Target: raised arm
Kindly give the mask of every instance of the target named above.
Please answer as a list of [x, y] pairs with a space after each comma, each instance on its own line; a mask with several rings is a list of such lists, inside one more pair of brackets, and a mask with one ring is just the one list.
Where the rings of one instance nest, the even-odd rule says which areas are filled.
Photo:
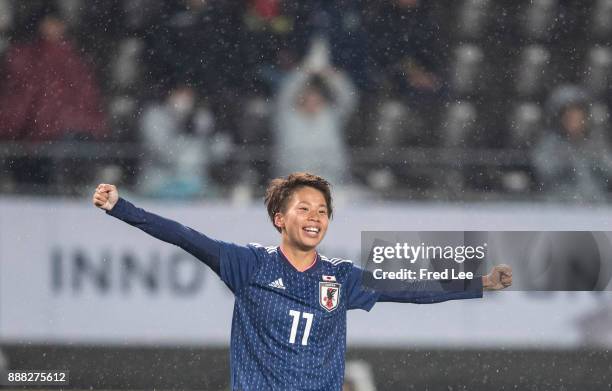
[[310, 76], [308, 72], [300, 69], [296, 69], [290, 73], [281, 84], [277, 97], [277, 103], [278, 109], [282, 112], [288, 112], [294, 110], [296, 102], [301, 92], [304, 88]]
[[329, 68], [322, 72], [321, 75], [328, 86], [334, 98], [334, 103], [333, 107], [341, 119], [347, 119], [354, 110], [358, 100], [358, 93], [356, 88], [346, 73]]
[[456, 281], [438, 280], [440, 281], [426, 280], [404, 282], [404, 287], [396, 291], [388, 291], [380, 292], [377, 302], [403, 302], [421, 304], [429, 304], [442, 302], [452, 300], [479, 298], [483, 296], [483, 287], [482, 278], [478, 277], [471, 280], [465, 280], [460, 288]]
[[402, 286], [395, 290], [383, 291], [368, 288], [364, 283], [368, 278], [372, 279], [371, 273], [353, 266], [348, 288], [349, 302], [349, 309], [359, 308], [368, 310], [377, 302], [393, 302], [423, 304], [430, 304], [453, 300], [479, 298], [483, 296], [483, 290], [498, 290], [508, 288], [512, 283], [512, 268], [503, 264], [494, 266], [489, 274], [469, 280], [427, 280], [401, 281]]
[[512, 270], [510, 266], [502, 264], [493, 267], [490, 273], [481, 277], [477, 276], [472, 279], [460, 280], [420, 280], [405, 282], [405, 288], [397, 291], [381, 292], [378, 301], [383, 302], [407, 302], [421, 304], [425, 304], [441, 302], [451, 300], [478, 298], [483, 297], [483, 290], [502, 290], [512, 285]]
[[222, 243], [177, 222], [146, 211], [119, 197], [117, 189], [114, 185], [100, 184], [93, 195], [93, 201], [94, 205], [107, 211], [106, 213], [138, 228], [156, 238], [180, 247], [206, 264], [216, 273], [220, 276], [220, 262], [222, 247]]

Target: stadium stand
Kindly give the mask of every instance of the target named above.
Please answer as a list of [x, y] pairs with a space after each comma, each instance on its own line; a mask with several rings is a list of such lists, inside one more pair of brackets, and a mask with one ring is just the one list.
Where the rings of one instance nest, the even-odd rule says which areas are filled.
[[[271, 103], [282, 79], [301, 61], [313, 37], [323, 34], [331, 40], [332, 61], [344, 67], [360, 90], [360, 105], [344, 135], [351, 148], [353, 177], [382, 197], [428, 199], [451, 193], [451, 199], [539, 199], [545, 197], [533, 177], [531, 163], [525, 156], [545, 127], [544, 105], [552, 89], [564, 83], [579, 83], [585, 87], [594, 102], [588, 107], [594, 130], [608, 142], [612, 50], [608, 47], [612, 2], [604, 0], [590, 2], [563, 0], [504, 1], [472, 0], [419, 4], [415, 2], [390, 2], [398, 13], [428, 15], [411, 27], [427, 41], [426, 51], [437, 63], [433, 79], [412, 63], [413, 53], [391, 52], [401, 62], [384, 65], [385, 52], [384, 41], [398, 34], [397, 25], [380, 23], [380, 9], [357, 1], [344, 0], [347, 12], [341, 15], [321, 2], [304, 5], [281, 0], [271, 9], [266, 2], [230, 1], [221, 6], [194, 1], [93, 1], [89, 8], [73, 0], [21, 2], [4, 0], [0, 2], [0, 52], [4, 58], [11, 45], [31, 38], [37, 22], [52, 3], [85, 55], [93, 62], [102, 88], [111, 135], [104, 142], [49, 140], [42, 144], [4, 136], [0, 148], [4, 164], [1, 190], [6, 193], [83, 194], [83, 183], [61, 187], [52, 181], [31, 185], [9, 170], [14, 161], [30, 157], [51, 158], [51, 172], [67, 167], [60, 163], [89, 156], [102, 173], [119, 168], [122, 182], [137, 191], [141, 174], [148, 163], [137, 127], [144, 107], [165, 96], [180, 74], [191, 78], [203, 103], [210, 107], [215, 119], [214, 137], [221, 138], [216, 154], [232, 153], [207, 168], [219, 195], [228, 195], [247, 180], [254, 196], [260, 196], [271, 173], [274, 139], [271, 130], [275, 110]], [[441, 83], [434, 97], [397, 89], [400, 76], [417, 83]], [[382, 169], [396, 179], [383, 191], [367, 178]], [[365, 65], [349, 55], [365, 51], [380, 59]], [[508, 176], [515, 178], [518, 172], [523, 179], [520, 186], [508, 186]], [[436, 180], [452, 171], [461, 172], [456, 179]], [[71, 182], [71, 174], [62, 176], [64, 182]], [[414, 99], [428, 103], [416, 107]], [[29, 164], [17, 170], [33, 170]]]

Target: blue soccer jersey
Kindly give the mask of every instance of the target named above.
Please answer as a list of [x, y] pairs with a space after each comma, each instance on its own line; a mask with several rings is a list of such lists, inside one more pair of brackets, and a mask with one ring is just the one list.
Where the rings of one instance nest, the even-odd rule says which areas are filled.
[[252, 244], [245, 248], [226, 248], [227, 254], [221, 257], [221, 278], [235, 294], [235, 305], [232, 326], [231, 349], [233, 390], [340, 390], [343, 380], [346, 327], [346, 310], [353, 308], [370, 309], [376, 301], [377, 294], [359, 289], [360, 277], [358, 270], [348, 261], [317, 256], [314, 265], [306, 271], [300, 272], [293, 267], [277, 247], [263, 247]]
[[457, 292], [442, 292], [425, 289], [423, 283], [418, 289], [399, 292], [381, 293], [366, 288], [362, 285], [363, 271], [346, 260], [317, 255], [311, 267], [303, 272], [295, 269], [282, 253], [279, 247], [265, 247], [255, 244], [241, 246], [214, 240], [188, 227], [137, 208], [121, 198], [113, 209], [108, 213], [162, 240], [179, 246], [209, 265], [221, 278], [235, 296], [235, 302], [231, 334], [231, 382], [233, 391], [272, 390], [341, 390], [344, 376], [344, 358], [346, 347], [346, 312], [350, 309], [370, 310], [377, 301], [431, 303], [449, 300], [482, 297], [482, 283], [480, 278], [473, 280], [465, 291]]

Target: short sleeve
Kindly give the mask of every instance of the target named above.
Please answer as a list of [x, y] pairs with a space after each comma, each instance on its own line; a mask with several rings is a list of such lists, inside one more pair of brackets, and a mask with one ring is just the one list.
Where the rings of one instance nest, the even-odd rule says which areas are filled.
[[247, 246], [241, 246], [231, 243], [221, 242], [220, 261], [220, 276], [222, 280], [230, 289], [234, 293], [244, 286], [248, 284], [251, 278], [255, 273], [260, 262], [262, 256], [257, 248], [251, 245]]

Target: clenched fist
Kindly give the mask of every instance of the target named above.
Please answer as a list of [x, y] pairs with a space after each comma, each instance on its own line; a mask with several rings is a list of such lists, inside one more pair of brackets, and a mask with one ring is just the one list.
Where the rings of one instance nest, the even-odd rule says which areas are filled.
[[504, 264], [500, 264], [493, 267], [493, 268], [489, 274], [483, 277], [483, 288], [486, 290], [498, 290], [506, 288], [512, 285], [512, 270], [510, 266]]
[[93, 196], [93, 203], [95, 206], [105, 210], [110, 211], [114, 206], [117, 202], [119, 197], [117, 188], [113, 185], [107, 184], [99, 184]]

